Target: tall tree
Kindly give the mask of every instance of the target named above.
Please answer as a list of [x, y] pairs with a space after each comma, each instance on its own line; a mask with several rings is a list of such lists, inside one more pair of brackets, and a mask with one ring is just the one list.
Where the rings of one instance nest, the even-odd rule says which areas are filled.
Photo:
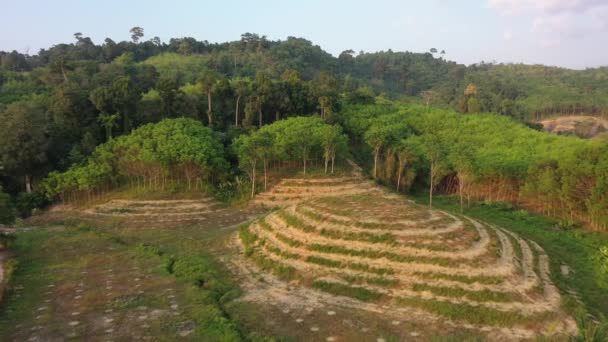
[[250, 83], [251, 81], [247, 78], [236, 78], [231, 81], [232, 86], [236, 95], [235, 122], [235, 126], [238, 127], [239, 125], [239, 117], [240, 105], [242, 98], [248, 94], [250, 90]]
[[46, 114], [41, 106], [35, 103], [29, 102], [17, 102], [8, 106], [4, 111], [0, 112], [0, 146], [0, 160], [2, 165], [6, 170], [22, 177], [24, 183], [25, 191], [29, 193], [33, 191], [33, 178], [35, 174], [39, 172], [41, 167], [47, 162], [47, 155], [48, 143]]
[[106, 140], [112, 140], [113, 134], [112, 136], [112, 131], [115, 126], [116, 128], [116, 123], [120, 117], [119, 114], [113, 114], [101, 113], [98, 117], [98, 121], [103, 128], [104, 126], [104, 128], [106, 132]]
[[171, 117], [175, 110], [175, 106], [179, 95], [179, 91], [177, 83], [175, 79], [167, 76], [162, 76], [164, 77], [159, 78], [156, 84], [156, 90], [157, 90], [161, 100], [162, 112], [163, 117]]
[[272, 87], [272, 80], [263, 72], [257, 72], [255, 79], [255, 84], [254, 84], [258, 105], [257, 107], [258, 111], [258, 127], [261, 127], [263, 124], [263, 108], [270, 95]]
[[144, 29], [136, 26], [136, 27], [131, 28], [129, 32], [131, 33], [131, 38], [133, 42], [133, 43], [137, 44], [139, 41], [144, 35]]
[[200, 84], [203, 91], [207, 97], [207, 113], [208, 123], [210, 127], [213, 126], [213, 117], [212, 96], [219, 78], [218, 74], [211, 70], [207, 69], [200, 75], [198, 79], [198, 83]]

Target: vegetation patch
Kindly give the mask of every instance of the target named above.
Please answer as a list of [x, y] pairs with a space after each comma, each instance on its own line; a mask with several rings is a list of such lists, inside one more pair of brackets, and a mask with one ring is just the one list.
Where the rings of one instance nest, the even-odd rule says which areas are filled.
[[428, 284], [417, 283], [411, 288], [415, 291], [427, 291], [439, 296], [459, 298], [466, 298], [474, 301], [483, 302], [511, 302], [522, 299], [517, 295], [512, 293], [498, 292], [489, 290], [473, 291], [463, 289], [455, 287], [444, 287], [428, 285]]
[[366, 302], [375, 301], [379, 300], [383, 298], [383, 294], [365, 288], [359, 287], [352, 287], [347, 285], [323, 281], [319, 280], [315, 280], [312, 285], [314, 288], [336, 295], [340, 296], [344, 296], [354, 298]]

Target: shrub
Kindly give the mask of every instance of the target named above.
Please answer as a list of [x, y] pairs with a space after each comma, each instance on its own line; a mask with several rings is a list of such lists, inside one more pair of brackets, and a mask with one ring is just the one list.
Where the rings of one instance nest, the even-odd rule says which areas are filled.
[[2, 189], [0, 186], [0, 224], [12, 224], [15, 219], [15, 210], [12, 203], [10, 196], [2, 191]]
[[18, 214], [22, 217], [26, 217], [31, 216], [33, 212], [37, 209], [41, 209], [47, 204], [47, 200], [42, 194], [34, 192], [32, 193], [27, 193], [23, 192], [18, 195], [16, 199], [16, 207]]

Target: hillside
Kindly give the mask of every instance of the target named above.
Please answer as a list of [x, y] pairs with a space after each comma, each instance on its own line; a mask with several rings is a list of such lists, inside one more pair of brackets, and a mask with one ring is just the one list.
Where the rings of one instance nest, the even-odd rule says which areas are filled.
[[192, 38], [144, 39], [144, 29], [134, 26], [131, 41], [116, 42], [107, 37], [100, 45], [78, 32], [73, 43], [57, 44], [34, 55], [0, 51], [0, 290], [0, 341], [110, 340], [211, 341], [379, 341], [507, 340], [604, 341], [608, 333], [608, 121], [608, 68], [574, 70], [538, 65], [480, 63], [467, 66], [447, 60], [445, 52], [345, 51], [335, 56], [307, 39], [292, 37], [280, 41], [247, 32], [240, 40], [213, 44]]
[[[310, 287], [339, 297], [323, 296], [314, 294], [304, 295], [301, 302], [280, 290], [281, 285], [269, 283], [261, 287], [251, 284], [244, 300], [272, 302], [274, 306], [300, 311], [316, 298], [326, 305], [335, 305], [353, 310], [374, 312], [397, 326], [403, 322], [416, 326], [399, 335], [399, 339], [415, 337], [426, 339], [444, 329], [448, 331], [468, 330], [493, 339], [528, 339], [538, 335], [552, 336], [573, 333], [575, 322], [562, 312], [559, 291], [551, 282], [548, 256], [538, 244], [522, 239], [509, 231], [464, 217], [428, 209], [376, 188], [370, 190], [364, 185], [365, 193], [335, 197], [322, 197], [287, 206], [241, 229], [239, 239], [245, 254], [263, 270], [274, 272], [279, 278], [294, 284], [295, 297], [306, 291], [300, 287]], [[311, 186], [321, 189], [323, 183]]]
[[557, 134], [571, 135], [575, 135], [582, 138], [593, 138], [607, 131], [608, 129], [608, 120], [598, 117], [580, 115], [582, 116], [563, 116], [552, 118], [550, 118], [540, 121], [545, 131]]

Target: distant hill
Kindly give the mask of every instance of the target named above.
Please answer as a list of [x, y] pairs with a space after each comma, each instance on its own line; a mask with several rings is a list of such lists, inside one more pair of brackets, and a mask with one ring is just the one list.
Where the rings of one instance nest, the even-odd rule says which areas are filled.
[[189, 37], [173, 38], [166, 43], [155, 37], [149, 40], [115, 42], [107, 37], [102, 44], [96, 44], [88, 37], [75, 34], [75, 42], [58, 44], [35, 55], [26, 55], [15, 52], [0, 52], [0, 107], [35, 94], [52, 94], [61, 83], [75, 80], [85, 88], [93, 87], [108, 80], [106, 73], [120, 76], [113, 64], [130, 60], [151, 67], [147, 75], [154, 75], [154, 71], [176, 79], [179, 86], [195, 81], [203, 70], [210, 69], [228, 78], [243, 77], [253, 78], [260, 71], [274, 79], [278, 79], [289, 71], [296, 71], [303, 80], [311, 81], [324, 71], [337, 79], [335, 86], [344, 92], [366, 87], [377, 95], [382, 94], [393, 99], [408, 98], [438, 106], [444, 106], [464, 112], [495, 112], [525, 120], [541, 120], [549, 116], [586, 113], [592, 115], [608, 113], [608, 67], [577, 70], [539, 65], [480, 63], [468, 66], [447, 60], [444, 53], [424, 53], [388, 51], [372, 52], [345, 50], [337, 58], [305, 38], [292, 37], [274, 41], [258, 34], [244, 33], [239, 41], [211, 43]]

